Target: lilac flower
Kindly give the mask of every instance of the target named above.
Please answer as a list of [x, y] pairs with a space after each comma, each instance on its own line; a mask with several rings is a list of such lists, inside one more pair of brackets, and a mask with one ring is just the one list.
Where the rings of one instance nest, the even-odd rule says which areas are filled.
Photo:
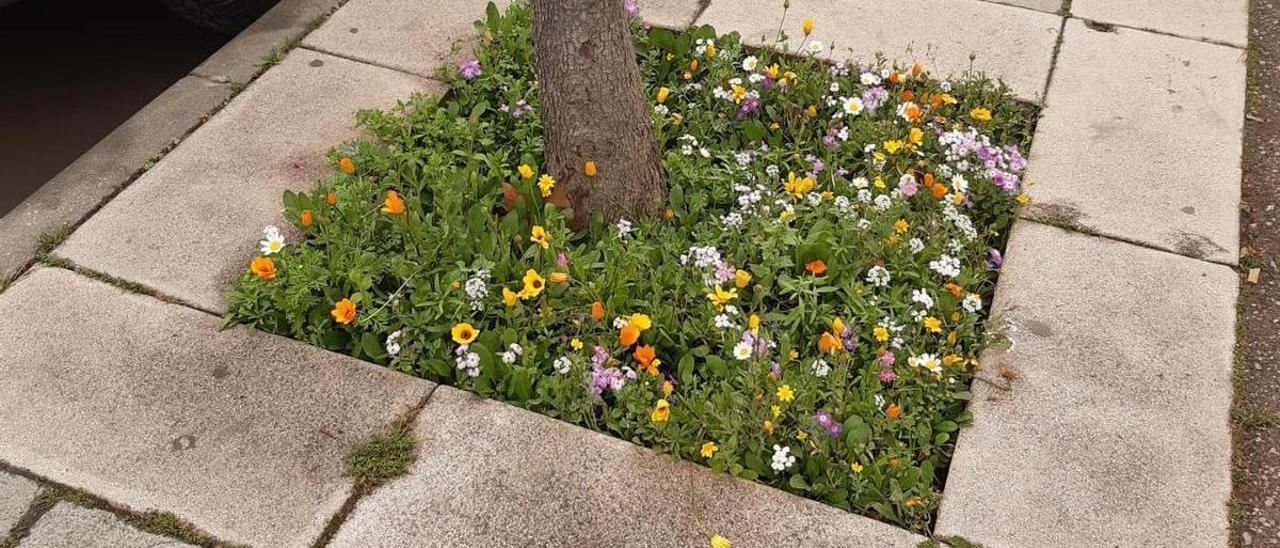
[[714, 274], [716, 279], [721, 283], [724, 283], [735, 278], [736, 270], [731, 264], [726, 261], [721, 261], [717, 266]]
[[837, 421], [826, 411], [819, 411], [814, 417], [820, 426], [825, 429], [830, 436], [834, 438], [839, 437], [842, 431], [842, 425]]
[[624, 7], [628, 14], [632, 17], [638, 16], [641, 8], [640, 7], [638, 0], [624, 0]]
[[757, 97], [747, 97], [742, 103], [737, 111], [737, 118], [741, 119], [758, 109], [760, 102]]
[[915, 178], [908, 174], [902, 176], [899, 181], [898, 188], [905, 196], [910, 197], [914, 196], [919, 190], [919, 186]]
[[623, 387], [626, 381], [621, 370], [614, 368], [607, 368], [596, 366], [593, 369], [590, 383], [588, 388], [593, 394], [598, 395], [607, 389], [616, 391]]
[[591, 360], [592, 364], [596, 366], [603, 366], [609, 359], [610, 355], [608, 349], [600, 345], [596, 345], [593, 350], [593, 354]]
[[892, 366], [895, 361], [895, 357], [893, 351], [886, 351], [878, 357], [878, 361], [887, 366]]
[[868, 89], [864, 91], [861, 98], [865, 109], [870, 113], [874, 113], [882, 104], [888, 96], [888, 92], [883, 87], [877, 86]]
[[805, 156], [805, 160], [810, 163], [812, 168], [812, 172], [815, 174], [822, 172], [825, 168], [824, 162], [819, 158], [811, 154]]
[[1003, 264], [1003, 258], [1001, 252], [993, 247], [988, 250], [988, 260], [986, 264], [987, 268], [991, 270], [999, 270]]
[[483, 73], [479, 61], [475, 59], [471, 59], [460, 63], [458, 66], [460, 73], [465, 80], [471, 80]]
[[569, 257], [565, 252], [561, 251], [557, 255], [556, 261], [558, 266], [562, 268], [567, 267], [569, 261]]
[[511, 115], [516, 118], [520, 118], [529, 113], [532, 112], [532, 107], [524, 98], [517, 101], [515, 108], [511, 111]]
[[780, 378], [781, 374], [781, 370], [779, 362], [775, 360], [771, 362], [770, 375], [775, 379]]
[[881, 382], [888, 384], [893, 382], [897, 379], [896, 372], [892, 369], [882, 369], [879, 373], [878, 377]]

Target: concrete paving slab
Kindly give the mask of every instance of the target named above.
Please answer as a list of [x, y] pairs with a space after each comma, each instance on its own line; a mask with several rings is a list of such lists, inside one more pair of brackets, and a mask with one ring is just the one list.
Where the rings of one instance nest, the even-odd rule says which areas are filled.
[[437, 91], [439, 84], [405, 74], [310, 51], [298, 49], [264, 75], [160, 162], [77, 230], [56, 253], [84, 266], [137, 282], [210, 311], [225, 312], [224, 292], [252, 259], [264, 224], [282, 225], [280, 197], [283, 190], [307, 190], [331, 169], [323, 156], [331, 147], [359, 136], [353, 115], [358, 109], [392, 105], [415, 91]]
[[222, 541], [267, 546], [310, 546], [343, 503], [352, 482], [343, 476], [345, 454], [421, 402], [434, 385], [363, 362], [254, 330], [237, 328], [220, 331], [218, 317], [122, 290], [61, 269], [37, 268], [0, 296], [0, 413], [0, 459], [52, 480], [79, 488], [137, 511], [170, 511]]
[[[904, 62], [919, 61], [939, 76], [958, 74], [970, 68], [1003, 79], [1018, 97], [1030, 101], [1038, 101], [1045, 87], [1062, 18], [1055, 15], [996, 3], [967, 0], [794, 0], [782, 29], [792, 37], [793, 50], [801, 42], [800, 21], [806, 16], [816, 21], [812, 37], [826, 45], [824, 56], [836, 60], [872, 58], [877, 51]], [[748, 44], [773, 43], [782, 14], [782, 3], [753, 0], [714, 0], [698, 19], [697, 24], [712, 24], [719, 32], [740, 31]]]
[[4, 537], [18, 522], [26, 512], [35, 498], [39, 491], [39, 486], [34, 482], [21, 476], [0, 472], [0, 538]]
[[454, 546], [705, 546], [709, 535], [721, 534], [738, 546], [877, 547], [913, 547], [925, 539], [886, 524], [652, 452], [642, 447], [463, 391], [440, 386], [417, 419], [419, 459], [406, 476], [393, 480], [361, 501], [332, 541], [330, 547]]
[[[982, 357], [982, 378], [973, 383], [973, 424], [960, 433], [935, 531], [942, 536], [959, 535], [988, 547], [1171, 546], [1228, 546], [1228, 503], [1231, 493], [1231, 440], [1229, 418], [1237, 277], [1231, 268], [1111, 240], [1083, 235], [1023, 220], [1016, 223], [995, 297], [993, 325], [1012, 323], [1012, 349], [987, 351]], [[1019, 373], [1010, 388], [994, 371], [1006, 364]]]
[[170, 548], [195, 547], [190, 544], [171, 538], [141, 531], [131, 527], [109, 512], [102, 510], [86, 508], [65, 502], [59, 502], [44, 515], [32, 528], [29, 534], [19, 544], [19, 548], [148, 548], [161, 547]]
[[36, 239], [42, 234], [78, 224], [105, 200], [115, 193], [151, 158], [199, 124], [202, 118], [220, 105], [232, 93], [229, 86], [194, 77], [187, 77], [178, 81], [118, 127], [37, 191], [0, 219], [0, 280], [22, 268], [33, 258], [37, 248]]
[[639, 1], [640, 9], [640, 17], [647, 24], [673, 29], [684, 29], [691, 25], [702, 9], [702, 2], [698, 0], [643, 0]]
[[1118, 24], [1196, 39], [1205, 39], [1245, 47], [1248, 41], [1248, 0], [1072, 0], [1071, 11], [1074, 16], [1104, 23]]
[[1053, 13], [1059, 12], [1063, 6], [1063, 0], [984, 0], [1004, 4], [1028, 8]]
[[[303, 46], [426, 77], [434, 77], [440, 65], [455, 62], [465, 55], [465, 49], [475, 36], [474, 22], [483, 19], [488, 0], [351, 0], [340, 9], [322, 26], [304, 39]], [[456, 42], [462, 45], [458, 53], [451, 50]], [[503, 9], [509, 2], [498, 0], [496, 4]]]
[[1076, 19], [1068, 24], [1044, 112], [1033, 140], [1028, 177], [1033, 205], [1027, 214], [1084, 225], [1102, 234], [1231, 265], [1237, 261], [1242, 139], [1245, 93], [1244, 54], [1233, 48], [1121, 28], [1109, 33], [1092, 30]]
[[305, 35], [319, 19], [341, 4], [340, 0], [283, 0], [193, 70], [193, 74], [220, 81], [246, 83], [262, 69], [261, 60], [271, 52]]

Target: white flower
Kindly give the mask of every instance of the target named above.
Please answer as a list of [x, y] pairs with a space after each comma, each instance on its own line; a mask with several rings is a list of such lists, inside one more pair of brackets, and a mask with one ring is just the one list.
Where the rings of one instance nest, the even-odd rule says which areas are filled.
[[260, 251], [262, 255], [267, 256], [279, 252], [286, 244], [283, 236], [277, 227], [273, 226], [268, 226], [264, 228], [264, 239], [259, 242]]
[[869, 180], [865, 177], [859, 177], [856, 178], [851, 181], [855, 188], [862, 189], [867, 189], [870, 185]]
[[931, 309], [934, 305], [934, 300], [925, 289], [915, 289], [912, 293], [912, 301], [923, 305], [924, 309], [927, 310]]
[[467, 348], [465, 345], [457, 349], [461, 351], [455, 359], [455, 363], [458, 369], [463, 371], [468, 375], [472, 377], [477, 377], [480, 372], [480, 358], [477, 353], [463, 350]]
[[654, 106], [654, 111], [658, 116], [664, 117], [669, 114], [669, 108], [662, 104], [658, 104]]
[[890, 272], [882, 266], [876, 265], [869, 269], [866, 277], [866, 281], [876, 287], [883, 287], [888, 285], [891, 280]]
[[823, 49], [823, 45], [820, 41], [814, 40], [807, 43], [806, 48], [809, 53], [816, 55], [822, 53]]
[[714, 317], [714, 325], [716, 328], [723, 329], [733, 327], [733, 323], [729, 316], [725, 314], [719, 314]]
[[929, 268], [941, 275], [948, 277], [955, 277], [960, 275], [961, 269], [961, 265], [959, 260], [944, 253], [937, 260], [929, 262]]
[[876, 404], [877, 408], [884, 408], [886, 400], [881, 394], [874, 394], [874, 400]]
[[864, 105], [861, 99], [857, 97], [842, 97], [840, 100], [844, 112], [849, 115], [855, 116], [861, 113], [864, 109]]
[[793, 466], [795, 462], [795, 456], [790, 455], [790, 448], [780, 446], [776, 444], [773, 446], [774, 450], [772, 458], [771, 467], [773, 470], [781, 472]]
[[821, 359], [816, 359], [812, 364], [812, 368], [815, 375], [819, 377], [826, 377], [829, 373], [831, 369], [830, 365], [825, 361]]
[[737, 315], [739, 311], [737, 307], [733, 305], [727, 305], [723, 308], [725, 313], [731, 316]]
[[757, 57], [753, 56], [749, 56], [742, 60], [741, 66], [744, 71], [751, 72], [755, 71], [758, 65], [758, 61]]
[[619, 219], [615, 226], [617, 227], [619, 239], [624, 240], [629, 236], [632, 231], [632, 226], [631, 222], [625, 219]]
[[508, 364], [512, 364], [516, 362], [519, 356], [523, 354], [524, 350], [518, 343], [511, 343], [508, 348], [508, 350], [500, 354], [500, 356], [503, 362]]
[[619, 330], [627, 326], [629, 322], [628, 318], [620, 316], [613, 320], [612, 324], [615, 330]]
[[981, 297], [975, 293], [970, 293], [962, 300], [962, 307], [967, 311], [971, 313], [977, 313], [981, 311], [983, 305]]
[[739, 343], [733, 347], [733, 354], [736, 359], [742, 361], [749, 359], [752, 353], [752, 349], [751, 345], [744, 341]]
[[917, 356], [913, 356], [908, 359], [908, 364], [913, 367], [926, 369], [935, 374], [942, 372], [941, 362], [935, 354], [930, 354], [926, 353]]
[[386, 351], [388, 355], [395, 356], [401, 351], [401, 346], [398, 341], [402, 334], [402, 330], [396, 330], [387, 337], [385, 344]]
[[870, 86], [878, 85], [881, 82], [881, 78], [877, 75], [871, 72], [861, 73], [860, 81], [863, 85]]
[[918, 253], [924, 249], [925, 245], [920, 238], [913, 238], [908, 241], [908, 246], [910, 250], [913, 254]]
[[874, 202], [875, 207], [881, 211], [886, 210], [892, 205], [892, 200], [888, 195], [884, 194], [880, 194], [875, 197]]
[[503, 351], [500, 355], [502, 362], [508, 364], [514, 364], [518, 357], [515, 353], [508, 351]]
[[779, 176], [780, 172], [780, 168], [776, 165], [770, 165], [766, 167], [766, 173], [771, 177], [775, 177]]
[[569, 372], [572, 364], [570, 358], [562, 356], [553, 361], [553, 366], [556, 372], [560, 374], [565, 374]]

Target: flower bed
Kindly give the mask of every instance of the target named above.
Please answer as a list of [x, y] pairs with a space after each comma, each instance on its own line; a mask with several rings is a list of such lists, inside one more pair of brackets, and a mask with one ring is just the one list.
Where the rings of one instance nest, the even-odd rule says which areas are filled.
[[1035, 112], [986, 78], [936, 79], [919, 65], [894, 65], [883, 60], [831, 65], [813, 57], [822, 45], [809, 39], [795, 56], [771, 47], [751, 51], [733, 34], [718, 36], [709, 26], [678, 33], [634, 25], [635, 44], [670, 189], [665, 214], [568, 230], [565, 211], [550, 203], [556, 173], [540, 173], [541, 144], [529, 14], [518, 2], [503, 15], [490, 6], [474, 58], [446, 70], [453, 89], [446, 98], [415, 97], [391, 110], [360, 113], [374, 139], [341, 146], [332, 153], [336, 171], [311, 193], [284, 195], [285, 214], [305, 237], [293, 243], [270, 227], [259, 253], [230, 296], [230, 322], [262, 328], [483, 394], [918, 531], [927, 530], [958, 427], [966, 423], [969, 375], [985, 343], [983, 321], [1007, 228], [1024, 198], [1019, 182]]

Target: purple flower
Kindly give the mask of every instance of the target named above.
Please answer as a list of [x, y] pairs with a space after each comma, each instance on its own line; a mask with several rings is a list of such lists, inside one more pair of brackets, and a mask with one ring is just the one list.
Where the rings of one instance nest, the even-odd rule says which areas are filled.
[[1003, 258], [1001, 252], [993, 247], [988, 250], [988, 259], [986, 264], [988, 269], [993, 270], [999, 270], [1003, 264]]
[[919, 190], [919, 186], [915, 178], [910, 175], [903, 175], [899, 181], [898, 188], [905, 196], [910, 197], [914, 196]]
[[511, 115], [516, 118], [519, 118], [531, 112], [533, 108], [523, 98], [517, 101], [515, 108], [511, 111]]
[[776, 360], [771, 362], [771, 368], [770, 373], [773, 378], [776, 379], [780, 378], [781, 374], [781, 370], [779, 362], [778, 363]]
[[819, 411], [814, 417], [818, 424], [827, 431], [827, 432], [832, 438], [839, 437], [842, 431], [842, 425], [837, 421], [826, 411]]
[[759, 99], [755, 97], [749, 97], [744, 100], [737, 111], [737, 118], [741, 119], [753, 112], [759, 107], [760, 103]]
[[609, 359], [610, 355], [608, 349], [600, 345], [596, 345], [593, 350], [593, 354], [591, 360], [594, 366], [603, 366]]
[[623, 372], [615, 368], [607, 368], [594, 366], [590, 380], [589, 389], [592, 393], [598, 395], [607, 389], [616, 391], [623, 387], [626, 381], [623, 376]]
[[624, 0], [624, 7], [627, 12], [630, 16], [635, 17], [639, 15], [640, 10], [640, 6], [638, 0]]
[[810, 163], [812, 168], [812, 172], [816, 174], [821, 172], [825, 169], [825, 165], [823, 161], [819, 158], [811, 154], [805, 156], [805, 160]]
[[471, 59], [460, 63], [458, 66], [460, 73], [465, 80], [471, 80], [483, 73], [479, 61], [475, 59]]
[[556, 261], [558, 266], [563, 268], [567, 266], [569, 262], [569, 257], [565, 252], [561, 251], [557, 255]]
[[895, 381], [897, 377], [895, 371], [892, 369], [882, 369], [879, 373], [878, 377], [881, 382], [886, 384], [891, 383]]

